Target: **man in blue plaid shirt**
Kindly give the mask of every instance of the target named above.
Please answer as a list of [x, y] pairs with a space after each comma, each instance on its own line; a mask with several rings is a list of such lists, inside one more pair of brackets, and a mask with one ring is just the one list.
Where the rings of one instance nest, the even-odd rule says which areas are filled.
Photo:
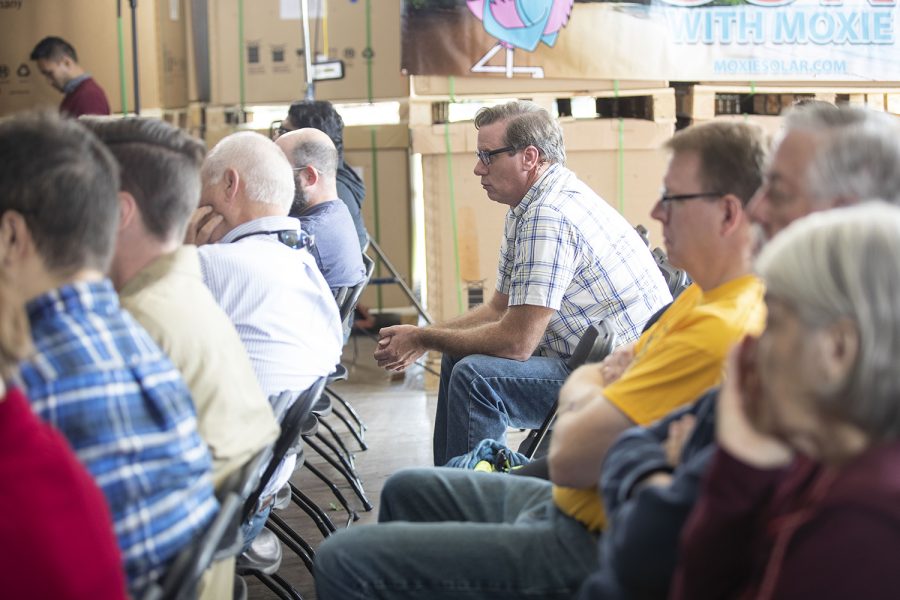
[[36, 352], [21, 365], [21, 375], [36, 414], [60, 430], [102, 489], [110, 508], [132, 597], [139, 597], [147, 584], [160, 575], [176, 553], [202, 531], [217, 510], [210, 474], [211, 462], [206, 444], [199, 438], [193, 404], [181, 376], [144, 330], [119, 305], [115, 291], [104, 275], [112, 255], [119, 216], [117, 165], [105, 147], [79, 124], [48, 115], [22, 115], [0, 125], [0, 263], [26, 305]]
[[490, 199], [509, 206], [501, 248], [496, 291], [490, 302], [475, 308], [449, 323], [421, 328], [406, 325], [384, 328], [374, 357], [382, 367], [400, 372], [430, 349], [443, 353], [434, 438], [434, 464], [439, 466], [475, 447], [483, 438], [504, 441], [507, 426], [535, 428], [542, 424], [569, 372], [565, 363], [589, 325], [605, 319], [612, 324], [621, 344], [636, 340], [648, 318], [672, 299], [649, 250], [629, 223], [564, 166], [566, 156], [561, 127], [545, 110], [528, 101], [514, 101], [503, 105], [480, 110], [476, 117], [478, 157], [474, 171]]

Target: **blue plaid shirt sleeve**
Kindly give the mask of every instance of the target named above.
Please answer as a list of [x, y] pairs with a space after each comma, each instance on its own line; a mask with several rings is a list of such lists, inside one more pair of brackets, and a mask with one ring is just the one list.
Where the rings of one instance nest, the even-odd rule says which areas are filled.
[[28, 308], [36, 352], [20, 369], [35, 413], [60, 431], [101, 488], [110, 508], [132, 596], [139, 597], [147, 584], [160, 575], [177, 552], [193, 539], [212, 518], [218, 508], [212, 489], [210, 454], [199, 434], [192, 399], [179, 373], [141, 327], [121, 307], [109, 282], [69, 285], [30, 302]]

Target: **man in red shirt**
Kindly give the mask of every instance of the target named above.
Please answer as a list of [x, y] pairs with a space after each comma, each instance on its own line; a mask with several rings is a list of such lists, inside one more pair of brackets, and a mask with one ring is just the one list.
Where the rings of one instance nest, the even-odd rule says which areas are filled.
[[110, 108], [104, 91], [88, 73], [78, 64], [76, 50], [62, 38], [50, 36], [43, 39], [36, 45], [30, 56], [31, 60], [35, 60], [40, 71], [48, 80], [51, 85], [65, 95], [59, 108], [61, 113], [74, 118], [86, 114], [110, 115]]

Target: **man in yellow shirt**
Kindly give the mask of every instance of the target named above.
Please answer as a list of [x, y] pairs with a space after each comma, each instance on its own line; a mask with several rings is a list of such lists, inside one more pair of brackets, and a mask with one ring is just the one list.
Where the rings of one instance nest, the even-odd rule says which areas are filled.
[[603, 527], [602, 506], [596, 490], [603, 455], [618, 434], [636, 423], [648, 423], [691, 401], [719, 381], [727, 350], [747, 333], [761, 331], [764, 319], [763, 286], [751, 273], [752, 231], [744, 208], [761, 183], [766, 144], [759, 128], [740, 123], [715, 122], [683, 130], [667, 144], [672, 154], [661, 197], [651, 214], [662, 222], [670, 262], [689, 272], [694, 282], [632, 346], [617, 351], [604, 362], [576, 370], [561, 391], [560, 413], [550, 450], [550, 472], [553, 483], [530, 477], [512, 477], [450, 469], [422, 469], [399, 472], [387, 481], [382, 494], [379, 525], [353, 528], [327, 539], [316, 556], [318, 598], [515, 598], [527, 595], [544, 598], [570, 598], [591, 569], [596, 556], [595, 532]]
[[[561, 390], [558, 416], [549, 454], [550, 479], [555, 485], [554, 498], [559, 509], [596, 531], [603, 529], [604, 518], [597, 486], [601, 464], [611, 443], [628, 427], [649, 424], [696, 398], [720, 381], [724, 359], [732, 345], [748, 333], [758, 334], [764, 326], [763, 285], [750, 273], [753, 247], [752, 230], [745, 208], [760, 183], [764, 146], [760, 132], [749, 125], [713, 123], [690, 128], [672, 138], [667, 145], [672, 154], [661, 197], [650, 215], [662, 223], [665, 243], [670, 263], [690, 273], [693, 283], [632, 346], [621, 347], [599, 365], [587, 365], [574, 372]], [[724, 147], [724, 138], [730, 138], [747, 153]]]

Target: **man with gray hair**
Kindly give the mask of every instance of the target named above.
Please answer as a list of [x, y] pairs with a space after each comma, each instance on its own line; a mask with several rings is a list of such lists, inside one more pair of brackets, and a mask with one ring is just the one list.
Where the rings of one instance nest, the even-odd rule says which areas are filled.
[[332, 290], [356, 285], [365, 278], [365, 270], [357, 241], [356, 231], [350, 212], [337, 195], [336, 175], [338, 166], [338, 152], [327, 134], [315, 128], [303, 128], [283, 134], [275, 142], [285, 154], [294, 169], [295, 193], [290, 215], [300, 220], [303, 231], [313, 239], [312, 252], [319, 268]]
[[294, 183], [291, 167], [281, 150], [272, 141], [254, 132], [239, 132], [224, 138], [208, 154], [201, 170], [202, 188], [200, 206], [188, 228], [187, 241], [198, 244], [203, 279], [220, 305], [230, 317], [243, 341], [263, 391], [270, 396], [284, 390], [305, 391], [317, 378], [329, 374], [339, 361], [342, 344], [341, 330], [336, 303], [310, 252], [299, 221], [287, 216], [294, 197]]
[[537, 428], [550, 409], [569, 371], [565, 364], [587, 327], [604, 319], [612, 325], [621, 344], [636, 340], [646, 320], [672, 298], [647, 246], [626, 220], [564, 166], [566, 158], [561, 127], [547, 111], [528, 101], [515, 101], [496, 107], [481, 109], [475, 118], [478, 151], [474, 171], [489, 199], [509, 206], [501, 248], [496, 292], [490, 301], [447, 323], [422, 328], [406, 325], [384, 328], [375, 355], [380, 366], [397, 371], [405, 369], [429, 349], [443, 352], [433, 448], [435, 465], [442, 465], [488, 438], [504, 442], [507, 426]]
[[865, 199], [875, 198], [897, 203], [900, 198], [900, 125], [896, 117], [861, 107], [844, 106], [839, 108], [825, 103], [794, 108], [785, 114], [784, 128], [776, 139], [774, 151], [763, 186], [749, 207], [751, 216], [770, 238], [796, 219], [818, 211], [855, 203]]
[[[343, 340], [337, 305], [307, 246], [307, 237], [303, 234], [298, 220], [287, 216], [294, 197], [294, 185], [291, 167], [281, 150], [271, 140], [252, 132], [239, 132], [223, 138], [208, 154], [201, 168], [202, 190], [200, 204], [188, 227], [185, 241], [198, 244], [203, 279], [221, 307], [231, 319], [243, 343], [263, 392], [270, 396], [285, 390], [299, 392], [307, 389], [319, 378], [328, 375], [339, 361]], [[289, 478], [295, 462], [295, 455], [285, 458], [262, 495], [260, 509], [250, 525], [245, 525], [245, 542], [252, 540], [263, 526], [270, 510], [274, 494]]]

